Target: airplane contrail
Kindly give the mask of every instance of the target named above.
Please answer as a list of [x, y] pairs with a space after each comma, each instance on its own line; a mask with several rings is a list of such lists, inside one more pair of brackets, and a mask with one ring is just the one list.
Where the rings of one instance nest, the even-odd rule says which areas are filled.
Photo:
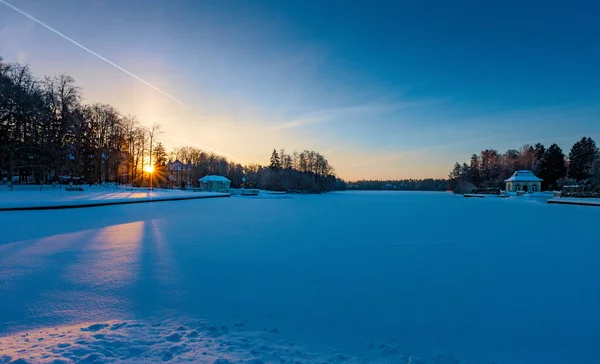
[[[193, 109], [192, 107], [157, 87], [148, 82], [136, 75], [111, 61], [86, 47], [74, 40], [48, 25], [29, 14], [9, 3], [4, 0], [0, 0], [0, 2], [12, 9], [63, 38], [102, 60], [125, 73], [133, 77], [144, 84], [166, 96], [172, 100], [187, 108]], [[189, 145], [193, 145], [200, 148], [209, 150], [209, 151], [223, 155], [232, 159], [240, 161], [240, 159], [232, 155], [201, 145], [169, 135], [170, 138], [183, 142]], [[142, 127], [149, 128], [144, 126]]]
[[191, 107], [182, 101], [173, 96], [148, 82], [131, 72], [118, 65], [81, 44], [48, 25], [29, 14], [9, 3], [4, 0], [0, 0], [0, 4], [1, 3], [5, 5], [12, 9], [63, 38], [79, 47], [107, 63], [127, 74], [141, 82], [151, 88], [183, 106], [191, 109]]

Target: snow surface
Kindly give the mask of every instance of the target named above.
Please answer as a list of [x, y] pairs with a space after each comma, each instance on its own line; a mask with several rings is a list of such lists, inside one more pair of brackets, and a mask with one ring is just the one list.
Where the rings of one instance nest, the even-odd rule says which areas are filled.
[[349, 192], [317, 195], [207, 199], [69, 210], [0, 212], [0, 363], [21, 359], [25, 362], [123, 361], [130, 362], [194, 361], [199, 362], [328, 362], [440, 364], [600, 363], [600, 318], [600, 246], [595, 222], [600, 221], [600, 209], [566, 205], [548, 205], [544, 199], [468, 199], [447, 193], [377, 192]]
[[39, 186], [18, 186], [12, 191], [8, 188], [4, 188], [0, 189], [0, 208], [21, 208], [61, 206], [78, 206], [82, 205], [138, 201], [157, 201], [178, 198], [223, 195], [222, 193], [204, 192], [195, 192], [178, 190], [156, 189], [150, 191], [144, 188], [118, 188], [102, 186], [83, 186], [84, 191], [67, 191], [64, 186], [60, 188], [57, 186], [43, 186], [41, 191]]

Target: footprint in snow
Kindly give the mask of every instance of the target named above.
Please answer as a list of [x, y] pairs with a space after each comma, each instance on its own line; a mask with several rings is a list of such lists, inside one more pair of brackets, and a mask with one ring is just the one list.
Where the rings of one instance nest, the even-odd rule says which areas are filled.
[[92, 325], [91, 325], [86, 328], [81, 328], [81, 331], [95, 332], [103, 329], [109, 326], [108, 324], [94, 324]]
[[186, 336], [190, 338], [195, 338], [199, 337], [199, 335], [198, 331], [195, 330], [191, 332]]
[[175, 334], [170, 335], [165, 338], [167, 341], [174, 342], [179, 342], [181, 339], [181, 335], [177, 333], [173, 333]]
[[232, 362], [226, 359], [222, 358], [219, 358], [212, 363], [214, 364], [232, 364]]
[[110, 327], [110, 330], [113, 331], [118, 330], [127, 325], [126, 321], [121, 323], [115, 324]]
[[30, 363], [26, 360], [22, 358], [20, 358], [15, 360], [11, 362], [9, 363], [11, 364], [28, 364]]
[[95, 362], [100, 359], [101, 359], [101, 355], [96, 353], [92, 353], [87, 356], [80, 361], [81, 362], [85, 363], [86, 362]]
[[162, 361], [169, 361], [173, 359], [174, 358], [173, 354], [168, 351], [164, 351], [162, 355]]

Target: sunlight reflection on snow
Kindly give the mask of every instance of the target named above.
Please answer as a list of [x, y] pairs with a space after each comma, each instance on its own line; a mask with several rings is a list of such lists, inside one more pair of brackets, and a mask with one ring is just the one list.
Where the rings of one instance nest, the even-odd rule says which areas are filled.
[[150, 192], [118, 192], [114, 193], [104, 194], [99, 194], [95, 196], [86, 196], [86, 199], [93, 200], [105, 200], [128, 199], [135, 199], [142, 198], [153, 197], [154, 194]]
[[109, 226], [105, 228], [97, 230], [97, 234], [89, 239], [89, 243], [83, 250], [82, 254], [90, 255], [85, 264], [75, 264], [68, 268], [70, 280], [96, 284], [112, 282], [119, 282], [123, 284], [132, 280], [137, 272], [137, 265], [139, 258], [140, 243], [142, 242], [145, 222], [143, 221], [129, 223]]

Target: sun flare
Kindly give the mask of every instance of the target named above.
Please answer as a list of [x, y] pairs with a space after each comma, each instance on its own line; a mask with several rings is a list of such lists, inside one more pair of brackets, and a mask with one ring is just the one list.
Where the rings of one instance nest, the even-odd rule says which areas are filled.
[[144, 166], [143, 170], [148, 173], [153, 173], [154, 171], [154, 167], [150, 165], [146, 166]]

